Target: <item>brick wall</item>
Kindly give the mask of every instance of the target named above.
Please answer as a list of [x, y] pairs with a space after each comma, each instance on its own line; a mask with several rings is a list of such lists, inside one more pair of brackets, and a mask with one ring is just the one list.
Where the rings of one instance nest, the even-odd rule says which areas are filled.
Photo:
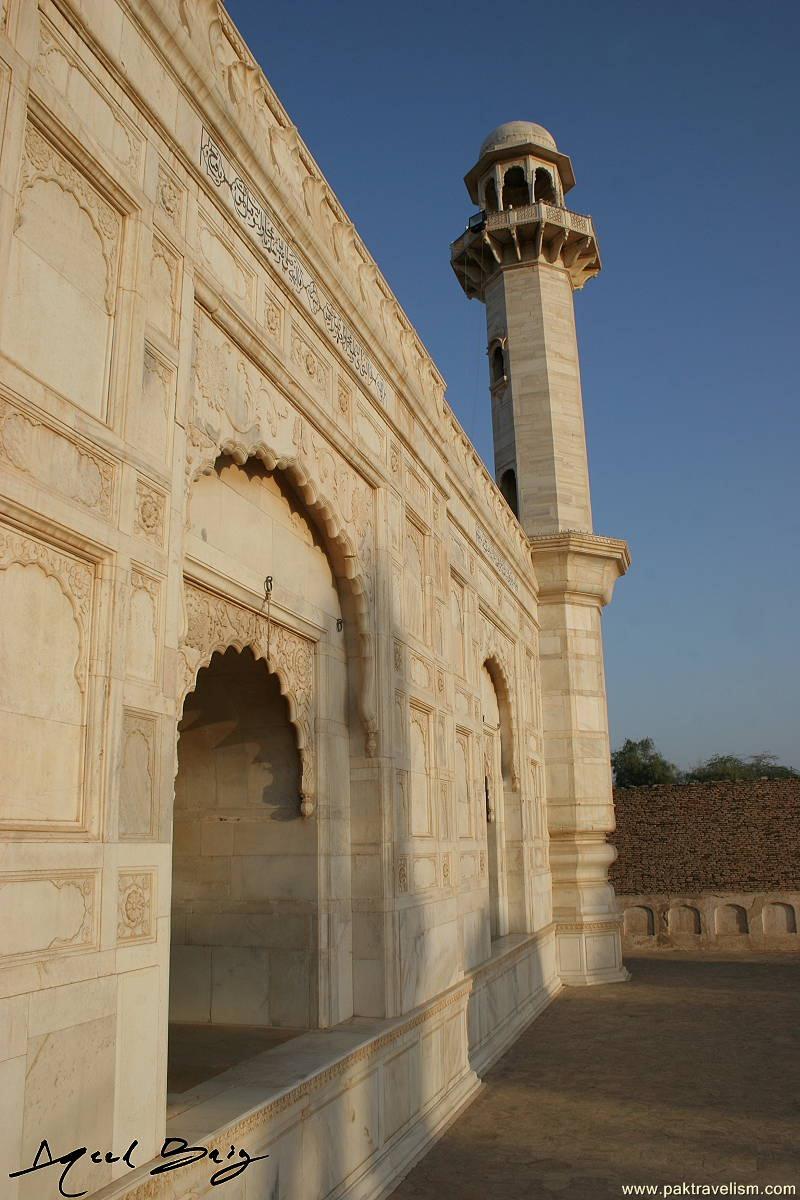
[[800, 892], [800, 779], [789, 779], [626, 788], [615, 789], [617, 830], [610, 838], [619, 851], [610, 871], [610, 879], [618, 894], [631, 895], [718, 892]]

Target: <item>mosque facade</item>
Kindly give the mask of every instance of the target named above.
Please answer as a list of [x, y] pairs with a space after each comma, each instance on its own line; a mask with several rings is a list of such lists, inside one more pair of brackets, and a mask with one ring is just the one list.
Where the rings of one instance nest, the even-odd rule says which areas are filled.
[[211, 1195], [224, 1182], [228, 1200], [384, 1196], [474, 1095], [484, 1072], [563, 987], [624, 980], [618, 908], [608, 878], [613, 811], [600, 615], [629, 560], [626, 543], [593, 533], [572, 294], [601, 268], [592, 219], [567, 208], [573, 165], [542, 126], [513, 121], [490, 134], [466, 177], [469, 222], [450, 247], [453, 271], [465, 294], [485, 305], [496, 472], [488, 473], [447, 402], [442, 376], [221, 3], [211, 0], [0, 0], [0, 613], [0, 1086], [3, 1195], [15, 1200], [74, 1194], [143, 1200]]

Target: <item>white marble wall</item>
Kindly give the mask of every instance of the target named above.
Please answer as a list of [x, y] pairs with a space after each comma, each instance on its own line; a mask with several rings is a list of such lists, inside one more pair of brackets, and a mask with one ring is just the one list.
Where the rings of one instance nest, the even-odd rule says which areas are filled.
[[[167, 0], [10, 0], [0, 38], [0, 275], [12, 284], [0, 300], [0, 589], [6, 618], [0, 664], [0, 737], [5, 770], [0, 802], [0, 1045], [3, 1173], [31, 1159], [40, 1138], [112, 1149], [138, 1138], [142, 1155], [154, 1154], [163, 1133], [173, 897], [179, 925], [174, 950], [209, 949], [188, 906], [219, 871], [241, 872], [247, 855], [219, 828], [228, 780], [195, 809], [181, 778], [174, 812], [177, 733], [185, 697], [214, 653], [251, 647], [278, 672], [297, 744], [304, 816], [265, 844], [258, 871], [272, 875], [269, 892], [237, 897], [273, 903], [283, 850], [314, 861], [303, 866], [303, 909], [308, 976], [308, 1023], [328, 1027], [355, 1016], [386, 1022], [428, 1005], [490, 960], [488, 848], [482, 780], [481, 669], [489, 662], [509, 729], [503, 784], [508, 929], [547, 938], [552, 916], [539, 672], [536, 583], [528, 543], [445, 403], [442, 380], [287, 117], [224, 15]], [[389, 1088], [388, 1128], [417, 1130], [390, 1170], [430, 1138], [472, 1088], [464, 1039], [456, 1055], [439, 1031], [426, 1042], [435, 1117], [404, 1109], [403, 1088]], [[205, 126], [214, 128], [227, 158], [295, 237], [307, 287], [256, 239], [200, 156]], [[523, 972], [500, 1023], [511, 1032], [531, 1010]], [[371, 1152], [307, 1169], [351, 1175], [378, 1169]], [[368, 1082], [348, 1099], [359, 1118], [376, 1100]], [[120, 1163], [92, 1170], [92, 1189], [126, 1173]], [[273, 576], [270, 613], [277, 641], [267, 641], [265, 576]], [[253, 776], [237, 762], [235, 811]], [[36, 1197], [36, 1180], [11, 1185], [10, 1199]], [[173, 890], [173, 828], [182, 865]], [[336, 336], [343, 313], [357, 346]], [[226, 1020], [254, 1016], [225, 1005]], [[314, 1116], [324, 1148], [327, 1116]], [[296, 1130], [285, 1143], [299, 1164]]]

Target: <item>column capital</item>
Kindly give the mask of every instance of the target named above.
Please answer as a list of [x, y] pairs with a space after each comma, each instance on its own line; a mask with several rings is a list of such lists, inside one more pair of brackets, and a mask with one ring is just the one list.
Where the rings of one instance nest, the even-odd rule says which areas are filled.
[[610, 602], [617, 579], [626, 573], [631, 561], [628, 545], [624, 540], [600, 536], [583, 531], [565, 530], [550, 534], [532, 535], [529, 540], [538, 586], [539, 603], [545, 604], [571, 600], [578, 603], [593, 603], [602, 607]]

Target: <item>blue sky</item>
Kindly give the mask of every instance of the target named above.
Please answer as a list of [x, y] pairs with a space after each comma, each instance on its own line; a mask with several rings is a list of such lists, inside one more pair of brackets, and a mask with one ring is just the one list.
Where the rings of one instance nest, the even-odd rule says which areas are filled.
[[472, 208], [462, 181], [484, 136], [500, 122], [523, 118], [545, 124], [572, 159], [578, 181], [568, 203], [595, 219], [605, 268], [576, 298], [596, 532], [629, 539], [634, 562], [605, 615], [606, 665], [613, 742], [650, 735], [666, 755], [686, 767], [711, 754], [771, 752], [800, 767], [798, 491], [797, 237], [800, 161], [797, 150], [799, 6], [795, 3], [597, 3], [420, 3], [292, 3], [228, 0], [228, 8], [447, 380], [449, 401], [487, 462], [492, 458], [483, 307], [466, 300], [449, 267], [449, 244], [461, 231]]

